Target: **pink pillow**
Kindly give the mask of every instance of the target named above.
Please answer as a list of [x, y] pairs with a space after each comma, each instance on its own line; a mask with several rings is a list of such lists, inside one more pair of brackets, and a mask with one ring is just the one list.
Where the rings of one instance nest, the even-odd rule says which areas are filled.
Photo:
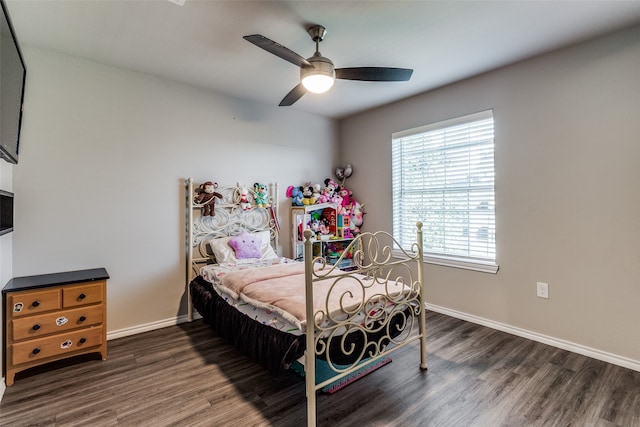
[[236, 258], [240, 259], [253, 258], [260, 258], [261, 255], [260, 250], [260, 241], [256, 237], [251, 235], [244, 230], [242, 233], [230, 239], [228, 243], [235, 251]]

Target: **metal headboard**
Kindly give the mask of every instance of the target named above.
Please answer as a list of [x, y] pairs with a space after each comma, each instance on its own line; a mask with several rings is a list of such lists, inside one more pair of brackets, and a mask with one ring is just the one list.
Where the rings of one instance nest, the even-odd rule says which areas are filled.
[[[212, 199], [215, 204], [214, 209], [215, 216], [202, 216], [202, 210], [205, 205], [196, 203], [196, 189], [200, 186], [194, 186], [193, 178], [187, 178], [185, 182], [186, 194], [186, 250], [187, 254], [186, 267], [186, 289], [188, 305], [187, 317], [189, 322], [193, 320], [193, 309], [189, 284], [199, 273], [199, 268], [210, 261], [207, 242], [212, 239], [237, 235], [244, 231], [250, 232], [269, 231], [273, 248], [278, 253], [279, 224], [278, 219], [278, 184], [265, 184], [267, 191], [266, 197], [262, 197], [256, 190], [253, 185], [243, 185], [238, 182], [235, 186], [219, 187], [215, 190], [222, 197]], [[244, 188], [246, 192], [246, 202], [242, 197]], [[265, 199], [266, 205], [257, 205]]]

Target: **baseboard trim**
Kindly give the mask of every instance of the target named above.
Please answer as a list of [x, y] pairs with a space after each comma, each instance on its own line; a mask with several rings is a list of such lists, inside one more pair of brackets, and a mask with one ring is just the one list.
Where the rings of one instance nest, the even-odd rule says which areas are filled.
[[[568, 341], [531, 331], [477, 316], [440, 306], [427, 303], [426, 308], [432, 311], [508, 333], [579, 354], [629, 369], [640, 372], [640, 361], [635, 360]], [[113, 331], [107, 332], [107, 340], [111, 340], [180, 324], [188, 321], [187, 315], [176, 316], [176, 317]], [[194, 312], [194, 320], [201, 319], [200, 313]], [[4, 381], [0, 386], [0, 401], [3, 391]]]
[[440, 306], [427, 303], [425, 307], [429, 310], [467, 321], [501, 331], [542, 343], [609, 363], [636, 371], [640, 372], [640, 361], [635, 360], [603, 351], [582, 345], [513, 326]]
[[[155, 330], [171, 326], [174, 326], [188, 321], [187, 315], [181, 315], [175, 317], [158, 321], [132, 327], [107, 332], [107, 340], [112, 340]], [[194, 312], [193, 317], [194, 320], [201, 319], [199, 313]]]
[[2, 377], [0, 384], [0, 401], [2, 401], [3, 396], [6, 389], [5, 381], [5, 377]]

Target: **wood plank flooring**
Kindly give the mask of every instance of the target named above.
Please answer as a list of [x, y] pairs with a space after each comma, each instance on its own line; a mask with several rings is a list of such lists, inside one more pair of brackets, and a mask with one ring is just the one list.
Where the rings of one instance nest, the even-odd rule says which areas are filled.
[[[429, 371], [420, 371], [418, 345], [395, 351], [392, 363], [332, 395], [318, 395], [318, 426], [611, 426], [640, 426], [640, 373], [436, 313], [430, 312], [427, 317]], [[274, 378], [263, 369], [242, 356], [221, 340], [201, 320], [109, 342], [107, 362], [83, 356], [73, 363], [63, 362], [18, 374], [14, 385], [7, 388], [0, 406], [0, 426], [305, 426], [306, 412], [303, 380], [292, 372]]]

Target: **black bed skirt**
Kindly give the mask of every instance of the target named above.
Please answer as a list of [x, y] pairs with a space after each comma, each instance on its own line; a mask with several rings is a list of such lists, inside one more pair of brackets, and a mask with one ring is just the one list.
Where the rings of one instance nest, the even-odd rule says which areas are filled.
[[[294, 335], [280, 331], [256, 321], [241, 313], [231, 306], [213, 290], [212, 285], [199, 275], [190, 284], [192, 302], [197, 311], [202, 315], [204, 322], [210, 325], [217, 333], [221, 337], [238, 350], [267, 369], [274, 375], [286, 371], [292, 363], [304, 355], [306, 342], [306, 335]], [[339, 338], [329, 343], [330, 360], [337, 365], [350, 365], [356, 363], [365, 341], [364, 337], [360, 334], [350, 334], [344, 344], [346, 349], [353, 345], [355, 350], [349, 355], [343, 354]], [[410, 309], [406, 309], [403, 313], [398, 313], [390, 319], [388, 331], [382, 330], [375, 333], [367, 334], [366, 341], [379, 343], [385, 346], [389, 341], [383, 336], [388, 332], [394, 337], [401, 333], [401, 325], [405, 324], [405, 319], [411, 316]], [[317, 359], [326, 360], [326, 355], [319, 355]]]
[[192, 301], [195, 308], [202, 315], [204, 322], [211, 326], [220, 336], [242, 353], [263, 366], [272, 374], [276, 375], [288, 369], [292, 362], [303, 356], [305, 349], [305, 335], [298, 336], [277, 330], [254, 320], [238, 311], [221, 298], [207, 281], [198, 275], [190, 284]]

